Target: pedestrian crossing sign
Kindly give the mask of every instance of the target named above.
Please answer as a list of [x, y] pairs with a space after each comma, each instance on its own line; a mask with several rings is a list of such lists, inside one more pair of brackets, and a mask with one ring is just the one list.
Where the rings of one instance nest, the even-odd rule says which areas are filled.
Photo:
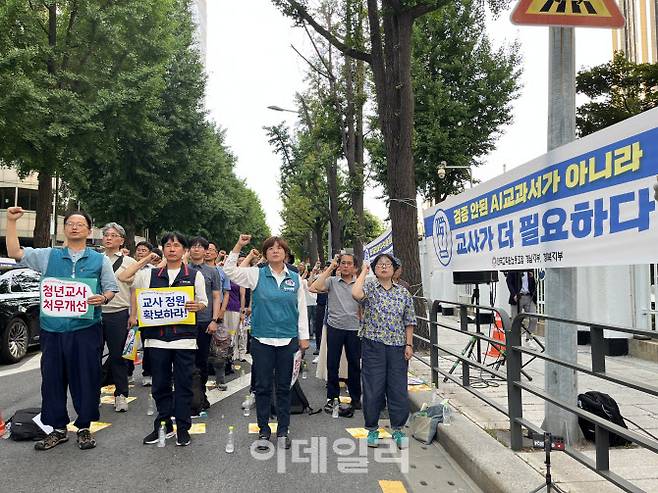
[[615, 28], [620, 28], [624, 26], [625, 20], [614, 0], [520, 0], [512, 14], [511, 19], [514, 24], [566, 26]]

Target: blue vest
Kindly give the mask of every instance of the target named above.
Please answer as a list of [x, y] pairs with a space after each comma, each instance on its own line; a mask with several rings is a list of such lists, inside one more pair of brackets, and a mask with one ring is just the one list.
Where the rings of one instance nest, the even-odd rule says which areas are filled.
[[[196, 325], [170, 325], [166, 326], [139, 327], [143, 338], [151, 338], [169, 342], [182, 339], [196, 339], [197, 335]], [[183, 263], [180, 270], [171, 287], [194, 286], [194, 282], [196, 275], [196, 271], [191, 269]], [[155, 268], [151, 270], [150, 288], [165, 288], [170, 287], [168, 273], [166, 267], [159, 269]]]
[[253, 309], [251, 318], [252, 336], [264, 338], [293, 338], [298, 336], [298, 325], [299, 315], [297, 294], [300, 287], [300, 280], [298, 274], [289, 270], [280, 288], [269, 267], [259, 268], [259, 279], [256, 287], [252, 293], [252, 300]]
[[[74, 265], [67, 248], [53, 248], [50, 254], [46, 271], [42, 277], [77, 278], [90, 278], [98, 280], [96, 294], [101, 293], [100, 281], [104, 255], [87, 247]], [[101, 319], [101, 308], [97, 306], [94, 310], [94, 319], [88, 319], [53, 317], [41, 314], [40, 319], [41, 329], [50, 332], [70, 332], [83, 329], [99, 323]]]

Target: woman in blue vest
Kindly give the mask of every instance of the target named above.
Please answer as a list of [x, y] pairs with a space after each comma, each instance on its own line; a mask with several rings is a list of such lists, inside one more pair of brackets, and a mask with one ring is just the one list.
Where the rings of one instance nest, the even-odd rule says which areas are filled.
[[252, 370], [254, 372], [257, 416], [259, 428], [259, 450], [267, 449], [271, 433], [269, 426], [272, 386], [276, 386], [277, 420], [277, 437], [283, 447], [290, 448], [289, 428], [290, 416], [290, 387], [294, 356], [298, 349], [305, 351], [309, 345], [309, 333], [306, 302], [299, 275], [288, 268], [284, 262], [290, 252], [286, 241], [279, 237], [270, 237], [264, 242], [261, 250], [267, 262], [267, 267], [238, 267], [237, 262], [240, 250], [251, 242], [251, 236], [242, 234], [225, 263], [224, 270], [231, 280], [241, 286], [252, 290], [252, 341], [251, 352], [254, 364]]

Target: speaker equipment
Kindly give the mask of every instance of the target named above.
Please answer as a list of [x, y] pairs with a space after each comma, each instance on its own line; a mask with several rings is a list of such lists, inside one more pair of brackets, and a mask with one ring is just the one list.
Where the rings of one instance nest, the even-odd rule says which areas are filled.
[[463, 271], [461, 272], [453, 271], [453, 284], [459, 285], [468, 284], [483, 284], [487, 283], [498, 282], [498, 271], [494, 270], [490, 271]]

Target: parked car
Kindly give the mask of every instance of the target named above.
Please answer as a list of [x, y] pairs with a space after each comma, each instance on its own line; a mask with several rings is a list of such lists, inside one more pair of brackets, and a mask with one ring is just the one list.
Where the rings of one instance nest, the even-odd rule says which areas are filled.
[[15, 363], [21, 360], [26, 354], [29, 347], [39, 343], [39, 308], [40, 296], [39, 292], [40, 274], [28, 268], [14, 268], [0, 274], [0, 360], [7, 363]]

